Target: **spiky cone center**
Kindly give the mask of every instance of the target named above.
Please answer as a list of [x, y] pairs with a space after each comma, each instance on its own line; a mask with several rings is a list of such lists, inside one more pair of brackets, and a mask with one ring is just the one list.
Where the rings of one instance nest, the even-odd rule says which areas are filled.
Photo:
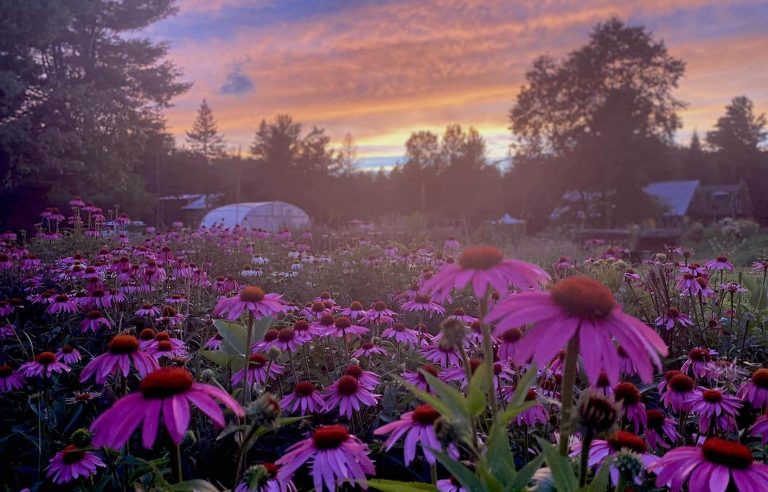
[[0, 378], [6, 378], [12, 374], [13, 372], [13, 368], [6, 364], [2, 364], [4, 365], [0, 365]]
[[285, 328], [280, 330], [278, 334], [278, 340], [283, 343], [287, 343], [293, 341], [295, 338], [295, 332], [293, 328]]
[[69, 465], [73, 464], [78, 463], [83, 459], [85, 455], [85, 451], [80, 449], [73, 444], [68, 444], [62, 451], [62, 459], [64, 463]]
[[676, 319], [680, 317], [680, 312], [677, 308], [673, 307], [671, 307], [667, 309], [667, 315], [669, 318]]
[[353, 302], [352, 302], [350, 306], [350, 310], [355, 311], [359, 311], [363, 310], [363, 307], [361, 303], [357, 301]]
[[76, 348], [71, 345], [67, 344], [63, 347], [62, 348], [62, 353], [67, 354], [71, 354], [75, 349]]
[[439, 371], [437, 367], [432, 364], [424, 364], [419, 367], [420, 370], [419, 375], [422, 380], [426, 380], [425, 379], [421, 373], [421, 371], [422, 371], [431, 375], [431, 376], [438, 377], [439, 373]]
[[263, 367], [267, 364], [268, 360], [265, 356], [259, 353], [254, 353], [249, 355], [249, 366], [258, 368]]
[[407, 327], [402, 323], [395, 323], [392, 325], [392, 329], [397, 332], [399, 332], [401, 333], [406, 331]]
[[760, 368], [752, 374], [751, 379], [752, 383], [757, 386], [764, 389], [768, 389], [768, 369], [764, 368]]
[[507, 330], [502, 334], [501, 338], [504, 342], [509, 343], [516, 343], [522, 338], [523, 334], [522, 330], [518, 328], [512, 328]]
[[343, 375], [339, 380], [337, 386], [339, 394], [343, 396], [351, 396], [356, 394], [358, 390], [359, 386], [358, 379], [353, 376], [349, 375]]
[[270, 478], [275, 478], [278, 472], [278, 466], [273, 463], [264, 463], [260, 466], [263, 466], [267, 473]]
[[440, 326], [442, 337], [439, 344], [442, 350], [443, 344], [450, 350], [461, 346], [464, 342], [466, 334], [466, 328], [461, 322], [455, 319], [446, 319]]
[[364, 342], [361, 346], [362, 349], [368, 351], [366, 350], [370, 350], [374, 348], [374, 344], [371, 342]]
[[669, 370], [664, 373], [664, 377], [667, 382], [669, 382], [673, 377], [677, 375], [682, 374], [679, 370]]
[[612, 449], [616, 451], [619, 451], [623, 449], [628, 449], [634, 452], [641, 454], [645, 453], [647, 449], [647, 446], [643, 439], [639, 436], [630, 432], [622, 431], [617, 431], [608, 438], [607, 440]]
[[464, 250], [459, 257], [458, 262], [461, 268], [467, 270], [488, 270], [500, 264], [503, 260], [503, 254], [499, 249], [493, 246], [471, 246]]
[[387, 308], [385, 303], [381, 301], [376, 301], [373, 305], [373, 309], [378, 312], [385, 311]]
[[702, 394], [702, 399], [707, 402], [712, 403], [719, 403], [723, 398], [722, 394], [719, 390], [713, 389], [706, 389]]
[[271, 342], [277, 340], [279, 335], [279, 330], [275, 329], [270, 329], [265, 333], [263, 342]]
[[724, 263], [728, 261], [728, 258], [725, 256], [718, 256], [716, 259], [717, 262]]
[[300, 381], [295, 385], [294, 390], [295, 394], [301, 397], [307, 397], [313, 394], [315, 390], [315, 385], [309, 381]]
[[431, 406], [427, 404], [423, 404], [418, 406], [414, 409], [411, 417], [413, 422], [420, 425], [425, 426], [432, 426], [437, 419], [440, 418], [441, 414]]
[[711, 462], [727, 466], [730, 468], [743, 469], [749, 468], [753, 461], [753, 455], [749, 448], [737, 442], [712, 437], [706, 440], [702, 447], [702, 453], [707, 460]]
[[309, 323], [305, 320], [298, 320], [294, 323], [293, 328], [295, 332], [303, 332], [308, 330], [309, 328]]
[[616, 306], [616, 302], [610, 289], [602, 283], [587, 277], [568, 277], [557, 282], [551, 290], [551, 299], [569, 316], [592, 321], [597, 321], [607, 318]]
[[579, 424], [586, 429], [590, 429], [596, 433], [603, 432], [611, 428], [616, 421], [617, 417], [617, 411], [616, 407], [610, 400], [594, 395], [585, 398], [579, 406]]
[[266, 294], [261, 288], [254, 286], [246, 286], [241, 292], [239, 296], [241, 301], [245, 302], [254, 303], [263, 300]]
[[705, 362], [711, 360], [711, 356], [708, 349], [701, 348], [695, 348], [690, 350], [687, 357], [693, 361], [700, 362]]
[[363, 374], [363, 370], [361, 366], [357, 364], [350, 364], [345, 370], [345, 375], [348, 375], [354, 377], [358, 380]]
[[190, 389], [194, 381], [191, 373], [186, 369], [179, 367], [163, 367], [152, 372], [145, 377], [139, 384], [139, 389], [145, 398], [164, 398], [183, 393]]
[[347, 317], [343, 316], [341, 316], [334, 321], [334, 326], [339, 329], [346, 329], [352, 326], [351, 320]]
[[653, 429], [658, 430], [662, 429], [665, 419], [664, 413], [658, 410], [648, 410], [646, 413], [647, 419], [647, 423], [648, 427]]
[[327, 300], [331, 298], [330, 293], [326, 292], [321, 292], [319, 296], [321, 300]]
[[168, 340], [163, 340], [159, 342], [158, 343], [158, 351], [163, 352], [169, 352], [173, 350], [173, 346], [171, 342]]
[[147, 341], [154, 340], [157, 333], [151, 328], [144, 328], [141, 332], [139, 336], [140, 340]]
[[151, 304], [143, 304], [142, 307], [143, 310], [151, 310], [155, 307]]
[[622, 382], [617, 385], [615, 389], [615, 399], [618, 401], [623, 401], [627, 405], [632, 405], [636, 404], [640, 401], [641, 397], [640, 393], [638, 389], [633, 383], [627, 382]]
[[478, 368], [482, 365], [483, 361], [483, 359], [475, 358], [473, 358], [469, 360], [469, 364], [471, 373], [474, 374]]
[[169, 306], [165, 306], [162, 311], [161, 316], [166, 318], [170, 318], [175, 317], [177, 313], [176, 311], [173, 307]]
[[312, 440], [315, 447], [322, 450], [329, 449], [333, 449], [337, 448], [349, 439], [350, 435], [346, 426], [338, 424], [334, 425], [323, 426], [316, 429], [312, 435]]
[[96, 320], [102, 318], [102, 314], [100, 311], [96, 310], [92, 310], [86, 315], [87, 319], [92, 320]]
[[595, 384], [597, 387], [602, 388], [606, 388], [610, 386], [610, 381], [607, 376], [604, 372], [601, 372]]
[[537, 398], [537, 394], [535, 390], [531, 389], [529, 389], [526, 395], [525, 400], [526, 401], [535, 401]]
[[693, 379], [686, 375], [682, 374], [675, 375], [669, 380], [668, 385], [673, 391], [681, 393], [686, 393], [691, 391], [695, 388], [695, 383]]
[[157, 332], [154, 338], [157, 342], [164, 341], [169, 341], [171, 337], [170, 336], [168, 332], [162, 331], [161, 332]]
[[59, 294], [54, 298], [55, 302], [59, 303], [63, 303], [69, 301], [69, 296], [65, 294]]
[[326, 309], [325, 308], [324, 304], [321, 302], [316, 302], [311, 305], [311, 310], [316, 313], [322, 312]]
[[35, 355], [35, 361], [41, 364], [46, 365], [56, 362], [56, 355], [51, 352], [43, 352]]
[[326, 326], [330, 326], [334, 325], [334, 318], [332, 315], [328, 314], [324, 314], [320, 319], [319, 321], [320, 325]]
[[322, 302], [324, 308], [327, 309], [332, 309], [334, 306], [333, 302], [332, 302], [328, 300]]

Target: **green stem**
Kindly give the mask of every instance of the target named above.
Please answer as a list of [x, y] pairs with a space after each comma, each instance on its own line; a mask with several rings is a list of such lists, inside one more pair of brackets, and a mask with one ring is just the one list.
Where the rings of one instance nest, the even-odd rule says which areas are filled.
[[573, 337], [569, 340], [566, 351], [565, 358], [565, 366], [562, 381], [562, 385], [561, 398], [562, 406], [560, 426], [560, 440], [559, 449], [561, 455], [567, 456], [568, 450], [569, 439], [571, 432], [571, 424], [574, 393], [573, 389], [575, 384], [577, 368], [577, 362], [579, 350], [579, 341], [578, 336], [579, 330], [577, 329]]
[[483, 335], [483, 350], [486, 364], [488, 366], [486, 375], [487, 379], [488, 393], [493, 419], [498, 414], [498, 406], [495, 392], [493, 382], [494, 351], [493, 351], [491, 335], [491, 327], [483, 321], [488, 311], [488, 303], [489, 291], [486, 291], [485, 295], [479, 299], [480, 321], [482, 325]]
[[243, 403], [247, 405], [250, 401], [250, 385], [248, 375], [250, 360], [250, 353], [252, 341], [254, 321], [253, 313], [249, 311], [248, 316], [248, 323], [246, 337], [245, 358], [244, 375], [242, 388], [243, 398]]

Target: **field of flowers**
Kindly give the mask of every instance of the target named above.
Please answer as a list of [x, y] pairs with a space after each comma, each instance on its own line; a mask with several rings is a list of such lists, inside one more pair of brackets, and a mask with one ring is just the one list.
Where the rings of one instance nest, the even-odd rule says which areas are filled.
[[35, 239], [11, 232], [0, 235], [0, 480], [4, 490], [336, 491], [363, 488], [385, 491], [668, 490], [757, 492], [768, 490], [768, 337], [765, 332], [768, 260], [754, 257], [750, 264], [734, 265], [726, 257], [698, 258], [695, 253], [676, 246], [634, 263], [624, 249], [593, 242], [584, 258], [558, 257], [563, 251], [547, 251], [552, 260], [539, 265], [513, 259], [495, 246], [462, 245], [456, 240], [410, 244], [407, 237], [387, 237], [372, 229], [338, 232], [185, 229], [129, 235], [120, 230], [129, 220], [119, 215], [109, 231], [100, 210], [73, 199], [71, 217], [49, 208]]

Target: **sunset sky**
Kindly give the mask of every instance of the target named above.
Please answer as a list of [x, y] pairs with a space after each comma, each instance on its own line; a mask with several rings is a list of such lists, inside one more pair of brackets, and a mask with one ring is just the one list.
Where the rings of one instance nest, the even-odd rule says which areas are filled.
[[347, 133], [354, 135], [363, 167], [391, 166], [403, 153], [403, 144], [412, 131], [424, 129], [440, 132], [450, 123], [476, 126], [487, 140], [491, 158], [503, 158], [511, 140], [506, 117], [533, 58], [542, 54], [561, 56], [585, 43], [592, 25], [615, 15], [630, 23], [646, 25], [657, 38], [665, 41], [672, 55], [687, 61], [686, 75], [675, 95], [690, 104], [682, 113], [684, 125], [677, 138], [685, 143], [695, 127], [701, 134], [711, 127], [733, 95], [748, 95], [761, 113], [768, 110], [768, 1], [701, 0], [616, 2], [595, 0], [483, 1], [441, 0], [397, 1], [179, 0], [179, 15], [154, 25], [147, 35], [170, 42], [170, 56], [195, 86], [167, 111], [169, 127], [181, 144], [184, 131], [191, 126], [196, 109], [204, 97], [209, 102], [230, 147], [247, 149], [259, 121], [283, 112], [308, 125], [319, 125], [337, 142]]

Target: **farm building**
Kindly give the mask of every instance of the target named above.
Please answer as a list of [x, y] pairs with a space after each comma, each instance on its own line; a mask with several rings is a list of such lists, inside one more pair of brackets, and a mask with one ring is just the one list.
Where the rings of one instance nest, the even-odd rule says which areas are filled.
[[184, 194], [163, 196], [159, 198], [157, 224], [169, 224], [176, 221], [179, 221], [185, 224], [198, 223], [204, 215], [221, 201], [223, 194], [219, 193], [214, 193], [210, 194]]
[[229, 204], [214, 209], [206, 214], [201, 223], [202, 227], [220, 227], [231, 228], [239, 225], [245, 227], [262, 229], [273, 232], [283, 228], [295, 229], [309, 227], [311, 223], [310, 218], [306, 212], [297, 206], [281, 201], [269, 201], [267, 202], [252, 202]]

